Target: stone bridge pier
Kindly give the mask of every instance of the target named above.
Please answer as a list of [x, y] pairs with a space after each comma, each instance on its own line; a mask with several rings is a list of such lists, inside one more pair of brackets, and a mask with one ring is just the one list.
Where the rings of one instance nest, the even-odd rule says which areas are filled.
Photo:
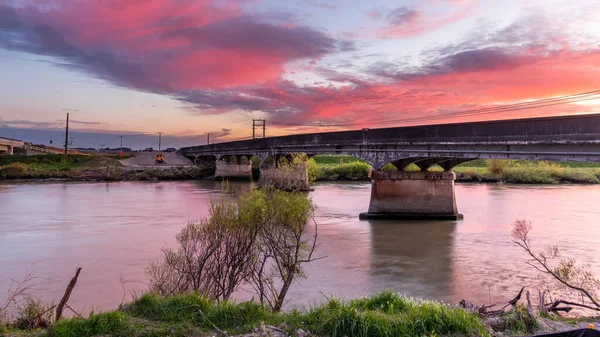
[[226, 179], [252, 180], [252, 161], [250, 160], [251, 156], [224, 156], [216, 161], [215, 178]]
[[436, 172], [422, 171], [411, 172], [405, 171], [374, 171], [372, 175], [372, 185], [371, 198], [368, 212], [359, 214], [360, 219], [389, 219], [422, 220], [457, 220], [462, 219], [463, 215], [458, 213], [454, 187], [455, 173], [451, 171]]

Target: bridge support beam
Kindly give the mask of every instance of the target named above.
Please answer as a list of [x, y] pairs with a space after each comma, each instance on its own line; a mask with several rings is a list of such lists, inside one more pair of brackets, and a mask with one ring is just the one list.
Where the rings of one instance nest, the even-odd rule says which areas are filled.
[[415, 172], [397, 171], [374, 171], [372, 177], [372, 189], [369, 212], [360, 214], [360, 219], [395, 219], [418, 220], [457, 220], [462, 219], [462, 215], [458, 213], [455, 196], [454, 181], [456, 176], [453, 171], [435, 172], [419, 171]]
[[250, 180], [252, 179], [252, 163], [250, 160], [246, 163], [239, 163], [239, 161], [234, 163], [230, 163], [225, 160], [216, 160], [215, 178], [227, 179]]

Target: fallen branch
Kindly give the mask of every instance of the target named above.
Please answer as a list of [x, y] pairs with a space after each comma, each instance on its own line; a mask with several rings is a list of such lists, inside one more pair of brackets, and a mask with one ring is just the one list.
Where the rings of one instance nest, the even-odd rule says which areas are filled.
[[265, 328], [269, 329], [283, 333], [285, 333], [288, 337], [289, 335], [290, 334], [286, 331], [282, 329], [272, 326], [268, 325], [269, 326], [265, 326]]
[[85, 318], [82, 315], [77, 312], [71, 307], [67, 304], [65, 304], [66, 308], [68, 309], [80, 318]]
[[72, 291], [76, 284], [77, 280], [82, 268], [78, 268], [77, 267], [75, 276], [73, 277], [68, 285], [64, 295], [60, 302], [59, 302], [56, 313], [56, 321], [60, 320], [61, 319], [64, 308], [68, 301]]
[[[562, 300], [558, 300], [552, 303], [546, 304], [546, 306], [549, 306], [548, 311], [566, 311], [561, 309], [569, 308], [569, 307], [562, 308], [558, 308], [559, 304], [564, 304], [574, 306], [576, 306], [596, 311], [600, 311], [600, 308], [594, 307], [579, 303]], [[571, 308], [567, 311], [565, 312], [567, 312], [573, 309], [574, 308]]]
[[229, 335], [225, 332], [220, 329], [213, 323], [207, 318], [200, 308], [198, 308], [198, 312], [200, 313], [204, 320], [206, 320], [217, 332], [226, 337], [229, 337]]

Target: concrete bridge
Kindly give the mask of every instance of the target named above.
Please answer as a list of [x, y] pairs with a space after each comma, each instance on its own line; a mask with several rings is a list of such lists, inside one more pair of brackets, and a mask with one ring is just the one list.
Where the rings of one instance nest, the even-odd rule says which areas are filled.
[[[368, 213], [363, 213], [360, 217], [381, 218], [409, 218], [457, 219], [462, 217], [457, 210], [454, 189], [455, 175], [451, 168], [461, 163], [475, 159], [486, 158], [600, 162], [600, 114], [481, 122], [401, 127], [293, 135], [181, 148], [181, 154], [197, 162], [212, 162], [216, 164], [216, 176], [224, 178], [251, 174], [251, 163], [239, 162], [240, 158], [256, 156], [264, 163], [270, 158], [275, 159], [297, 153], [305, 153], [310, 156], [321, 154], [336, 154], [353, 156], [363, 160], [373, 166], [371, 202]], [[407, 172], [403, 169], [413, 162], [420, 168], [421, 172]], [[391, 163], [399, 169], [393, 172], [379, 170], [387, 163]], [[428, 168], [436, 164], [443, 168], [445, 172], [428, 172]], [[261, 165], [261, 175], [274, 168]]]
[[0, 153], [6, 153], [10, 155], [12, 155], [15, 147], [19, 148], [23, 148], [24, 146], [24, 142], [22, 141], [13, 139], [5, 138], [0, 137]]

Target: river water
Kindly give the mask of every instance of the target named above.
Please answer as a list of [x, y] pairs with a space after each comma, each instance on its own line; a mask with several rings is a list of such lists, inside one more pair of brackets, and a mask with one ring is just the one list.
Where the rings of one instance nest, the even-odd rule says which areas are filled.
[[[455, 303], [463, 299], [479, 303], [511, 299], [523, 285], [534, 289], [538, 281], [535, 271], [526, 265], [526, 255], [510, 241], [511, 223], [517, 219], [531, 220], [534, 228], [532, 234], [534, 248], [556, 243], [579, 261], [588, 263], [600, 274], [600, 206], [600, 187], [568, 185], [552, 186], [524, 186], [493, 184], [457, 184], [456, 191], [459, 210], [466, 217], [461, 221], [438, 222], [360, 221], [357, 215], [369, 207], [370, 183], [323, 183], [316, 186], [312, 196], [318, 208], [316, 212], [320, 244], [317, 255], [327, 257], [306, 266], [307, 278], [294, 285], [288, 296], [288, 306], [306, 306], [323, 300], [325, 295], [349, 298], [390, 289], [414, 297], [437, 299]], [[208, 199], [220, 195], [220, 183], [208, 181], [185, 182], [54, 183], [0, 184], [0, 303], [4, 298], [12, 280], [20, 280], [29, 270], [38, 275], [36, 292], [42, 299], [59, 299], [77, 266], [84, 268], [70, 300], [72, 307], [84, 311], [114, 308], [133, 291], [143, 289], [144, 269], [147, 264], [160, 256], [161, 247], [174, 245], [174, 236], [189, 221], [206, 216]], [[250, 189], [249, 183], [239, 183], [236, 188]], [[242, 290], [237, 296], [245, 300], [250, 296]]]

